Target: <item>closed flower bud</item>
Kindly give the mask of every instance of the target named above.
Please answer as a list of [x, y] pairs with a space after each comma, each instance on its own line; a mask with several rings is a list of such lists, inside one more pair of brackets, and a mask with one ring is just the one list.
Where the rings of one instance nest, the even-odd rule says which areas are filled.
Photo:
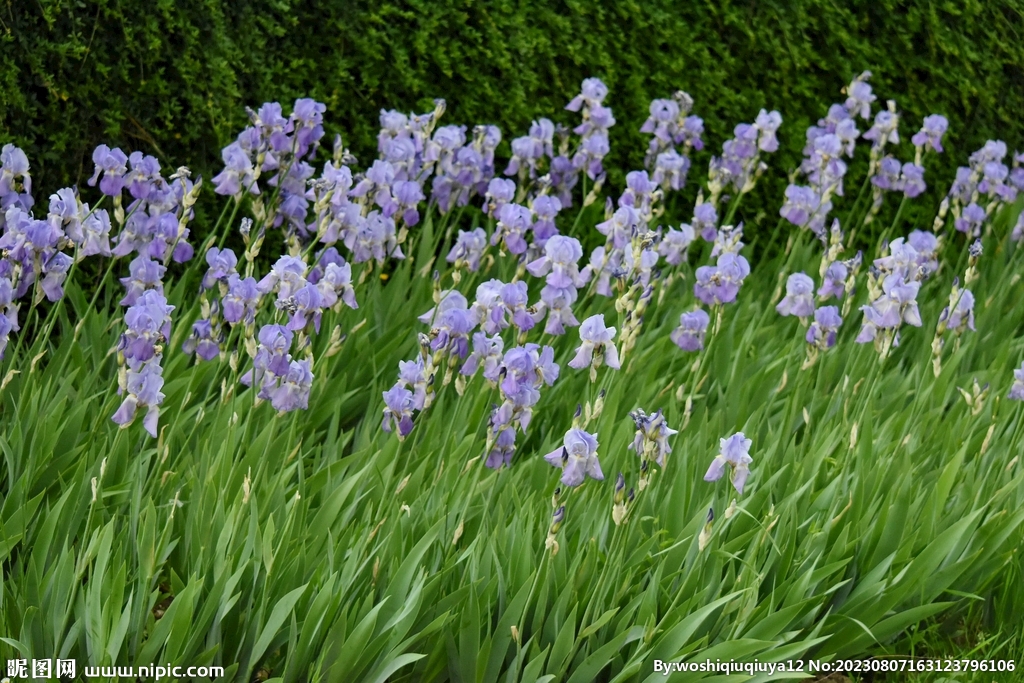
[[623, 502], [625, 498], [625, 480], [624, 475], [620, 472], [618, 474], [614, 490], [613, 501], [614, 503], [619, 504]]
[[549, 529], [549, 535], [555, 535], [560, 529], [565, 517], [566, 511], [565, 506], [563, 505], [554, 511]]

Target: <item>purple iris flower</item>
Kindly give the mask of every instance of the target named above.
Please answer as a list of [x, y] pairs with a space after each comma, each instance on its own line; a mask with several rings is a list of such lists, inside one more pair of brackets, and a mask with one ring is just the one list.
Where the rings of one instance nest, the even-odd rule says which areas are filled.
[[835, 261], [830, 263], [825, 272], [822, 285], [817, 291], [818, 298], [825, 300], [833, 296], [840, 299], [845, 295], [845, 283], [848, 277], [849, 273], [847, 265], [841, 261]]
[[490, 440], [491, 448], [486, 462], [487, 466], [495, 469], [510, 464], [515, 445], [515, 427], [525, 432], [532, 418], [532, 409], [539, 399], [539, 389], [542, 384], [552, 385], [558, 379], [559, 367], [554, 361], [554, 350], [550, 347], [540, 347], [533, 343], [506, 351], [502, 360], [503, 377], [499, 385], [503, 402], [493, 410], [490, 419]]
[[371, 211], [359, 225], [357, 230], [346, 235], [345, 246], [351, 250], [353, 257], [353, 262], [358, 263], [375, 260], [379, 265], [383, 265], [386, 258], [405, 259], [397, 241], [395, 222], [377, 211]]
[[499, 469], [503, 466], [510, 466], [515, 446], [515, 429], [511, 427], [498, 428], [501, 423], [496, 423], [492, 416], [492, 427], [495, 431], [496, 437], [492, 448], [485, 463], [487, 467], [495, 470]]
[[680, 115], [680, 106], [674, 99], [654, 99], [649, 106], [649, 116], [640, 129], [640, 132], [651, 134], [668, 144], [673, 143], [672, 134], [674, 126]]
[[289, 297], [278, 297], [275, 306], [280, 310], [286, 311], [290, 316], [286, 327], [293, 331], [299, 331], [311, 327], [318, 333], [322, 316], [323, 304], [323, 299], [319, 289], [311, 283], [307, 282]]
[[900, 177], [901, 165], [899, 161], [891, 155], [886, 155], [880, 162], [878, 171], [870, 180], [872, 184], [880, 189], [890, 191], [899, 191], [903, 189]]
[[404, 439], [413, 429], [412, 411], [413, 407], [413, 393], [399, 382], [389, 390], [383, 393], [385, 404], [382, 428], [385, 432], [397, 431], [399, 438]]
[[923, 166], [917, 165], [910, 163], [905, 163], [902, 167], [902, 174], [899, 181], [904, 194], [908, 198], [913, 198], [918, 196], [924, 192], [927, 187], [923, 177], [925, 171]]
[[694, 241], [695, 235], [692, 226], [685, 224], [681, 224], [678, 231], [670, 227], [658, 245], [657, 251], [660, 256], [664, 257], [667, 263], [674, 266], [678, 265], [686, 260], [689, 246]]
[[41, 273], [40, 287], [48, 300], [52, 302], [60, 300], [64, 293], [62, 286], [66, 278], [73, 261], [72, 257], [61, 252], [55, 252], [44, 263]]
[[579, 428], [572, 428], [566, 432], [563, 441], [563, 446], [544, 456], [545, 461], [554, 466], [562, 469], [561, 483], [565, 486], [576, 487], [583, 483], [586, 476], [599, 481], [605, 479], [597, 456], [598, 442], [595, 436]]
[[[9, 337], [14, 328], [14, 322], [5, 311], [4, 313], [0, 313], [0, 360], [3, 360], [6, 348], [9, 341]], [[6, 281], [9, 287], [9, 281], [4, 280], [0, 280], [0, 288]]]
[[304, 157], [322, 137], [324, 132], [322, 124], [323, 116], [327, 106], [310, 98], [300, 98], [295, 101], [291, 118], [294, 126], [294, 132], [296, 143], [296, 157]]
[[937, 251], [938, 247], [938, 240], [934, 233], [918, 230], [914, 230], [908, 235], [907, 242], [917, 253], [916, 263], [918, 267], [923, 274], [927, 275], [936, 271], [938, 267]]
[[888, 143], [899, 144], [899, 135], [897, 130], [898, 124], [898, 118], [894, 113], [883, 110], [876, 114], [872, 127], [863, 134], [863, 138], [873, 142], [873, 150], [881, 149]]
[[655, 159], [654, 170], [650, 179], [664, 190], [680, 190], [685, 186], [691, 163], [689, 158], [678, 153], [673, 149], [657, 154]]
[[497, 333], [489, 337], [483, 332], [475, 332], [472, 338], [473, 349], [460, 370], [462, 375], [473, 376], [482, 366], [484, 379], [496, 383], [499, 379], [499, 373], [503, 356], [503, 340]]
[[902, 321], [913, 326], [920, 327], [922, 323], [916, 299], [920, 286], [919, 281], [906, 282], [901, 274], [889, 274], [883, 282], [883, 295], [872, 303], [872, 307], [877, 315], [874, 322], [877, 327], [891, 329], [898, 327]]
[[1011, 389], [1008, 395], [1008, 399], [1013, 400], [1024, 401], [1024, 363], [1022, 363], [1020, 368], [1013, 371], [1014, 375], [1014, 380], [1012, 384]]
[[626, 178], [627, 188], [618, 201], [619, 206], [630, 206], [635, 208], [643, 214], [648, 213], [652, 199], [651, 195], [657, 186], [651, 180], [646, 170], [628, 172]]
[[228, 292], [222, 297], [221, 306], [224, 319], [232, 325], [240, 323], [247, 325], [253, 325], [257, 308], [261, 295], [256, 280], [251, 277], [242, 279], [236, 274], [228, 276]]
[[613, 277], [621, 277], [627, 271], [622, 267], [625, 259], [625, 252], [621, 250], [612, 249], [607, 252], [605, 246], [599, 246], [592, 251], [588, 265], [582, 272], [588, 280], [592, 276], [596, 276], [595, 292], [600, 295], [608, 297], [612, 296], [611, 281]]
[[569, 367], [580, 369], [594, 365], [595, 361], [595, 353], [603, 356], [604, 364], [613, 369], [620, 369], [620, 364], [617, 349], [613, 342], [616, 331], [615, 327], [607, 327], [604, 322], [604, 314], [597, 314], [586, 319], [580, 326], [581, 345], [577, 347], [574, 358], [568, 362]]
[[556, 381], [560, 373], [560, 368], [554, 361], [554, 350], [548, 346], [541, 347], [536, 344], [527, 344], [522, 347], [516, 347], [506, 352], [503, 361], [506, 372], [505, 378], [501, 384], [502, 390], [505, 394], [513, 399], [524, 398], [519, 392], [525, 387], [530, 387], [535, 390], [542, 384], [550, 386]]
[[1021, 212], [1018, 216], [1017, 220], [1010, 234], [1010, 240], [1014, 242], [1020, 242], [1024, 237], [1024, 212]]
[[112, 197], [120, 195], [124, 184], [124, 177], [128, 171], [127, 165], [128, 157], [118, 148], [111, 149], [107, 145], [101, 144], [93, 152], [92, 159], [95, 165], [95, 172], [88, 182], [89, 186], [96, 186], [98, 179], [100, 191], [104, 194]]
[[245, 192], [255, 195], [261, 194], [254, 176], [255, 168], [248, 152], [236, 141], [222, 149], [222, 159], [225, 165], [223, 170], [212, 179], [215, 184], [214, 190], [216, 194], [233, 196], [240, 199]]
[[599, 223], [595, 226], [599, 232], [607, 237], [606, 245], [619, 250], [625, 249], [630, 242], [633, 230], [639, 226], [640, 218], [636, 210], [630, 206], [620, 206], [608, 220]]
[[536, 215], [536, 221], [532, 227], [534, 244], [539, 247], [544, 247], [547, 241], [554, 236], [558, 235], [558, 231], [554, 221], [555, 217], [562, 208], [561, 202], [556, 196], [542, 195], [535, 198], [533, 202], [533, 211]]
[[447, 261], [451, 263], [461, 262], [465, 264], [471, 272], [475, 272], [479, 269], [480, 261], [488, 243], [486, 233], [482, 228], [476, 228], [472, 231], [459, 231], [456, 243], [447, 255]]
[[0, 240], [0, 249], [6, 250], [8, 259], [21, 263], [33, 277], [37, 274], [35, 262], [45, 253], [54, 249], [61, 237], [61, 231], [48, 222], [37, 220], [19, 207], [12, 207], [6, 211], [6, 229]]
[[4, 224], [4, 214], [9, 207], [16, 206], [27, 212], [33, 207], [34, 201], [31, 195], [32, 183], [29, 171], [30, 167], [28, 159], [24, 151], [10, 143], [0, 148], [0, 229]]
[[802, 318], [811, 316], [814, 312], [814, 284], [813, 279], [803, 273], [794, 273], [789, 276], [786, 286], [787, 294], [776, 307], [777, 312], [783, 316], [794, 316]]
[[458, 290], [445, 290], [440, 293], [438, 304], [416, 318], [422, 323], [431, 326], [436, 324], [442, 314], [449, 309], [457, 309], [464, 310], [468, 308], [468, 301]]
[[512, 155], [504, 173], [508, 175], [519, 174], [522, 178], [528, 173], [529, 177], [535, 177], [537, 162], [544, 154], [544, 143], [527, 136], [513, 138], [510, 143]]
[[684, 351], [696, 351], [703, 350], [706, 331], [710, 321], [708, 313], [702, 309], [681, 313], [679, 326], [673, 330], [670, 336], [671, 340]]
[[699, 300], [708, 305], [717, 305], [735, 302], [741, 284], [750, 271], [749, 262], [742, 256], [730, 252], [720, 255], [715, 266], [703, 266], [697, 269], [694, 287], [694, 294]]
[[608, 88], [600, 79], [591, 77], [583, 80], [581, 88], [581, 93], [575, 96], [565, 108], [567, 111], [578, 112], [585, 105], [592, 107], [600, 105], [608, 93]]
[[487, 214], [492, 217], [496, 217], [499, 210], [506, 204], [512, 202], [515, 196], [516, 188], [515, 182], [509, 179], [493, 178], [489, 183], [485, 195]]
[[127, 390], [127, 395], [111, 419], [124, 428], [134, 420], [138, 408], [147, 407], [147, 413], [143, 423], [146, 430], [152, 437], [156, 438], [159, 409], [164, 397], [160, 390], [163, 384], [161, 357], [156, 351], [170, 336], [170, 314], [174, 307], [169, 305], [161, 293], [150, 289], [142, 293], [125, 313], [126, 329], [116, 347], [127, 366], [123, 385], [119, 386], [119, 394]]
[[500, 242], [513, 254], [519, 255], [525, 252], [528, 246], [525, 237], [532, 224], [532, 213], [527, 207], [510, 203], [502, 207], [498, 214], [498, 223], [490, 241], [491, 245], [496, 245]]
[[508, 327], [507, 313], [502, 298], [502, 291], [505, 286], [500, 280], [492, 279], [478, 285], [476, 292], [476, 298], [472, 308], [483, 332], [490, 335], [495, 335]]
[[84, 238], [82, 231], [83, 206], [80, 204], [74, 188], [64, 188], [51, 195], [47, 217], [47, 221], [58, 231], [66, 234], [71, 241], [76, 244], [81, 244]]
[[[117, 243], [111, 252], [115, 256], [125, 256], [133, 252], [153, 258], [161, 259], [164, 251], [160, 244], [153, 245], [160, 222], [166, 220], [161, 217], [166, 216], [173, 221], [176, 229], [177, 223], [172, 214], [160, 214], [151, 218], [145, 211], [136, 211], [128, 216], [120, 233], [117, 237]], [[154, 251], [161, 252], [154, 255]]]
[[718, 216], [714, 205], [707, 203], [703, 203], [695, 206], [692, 224], [694, 232], [701, 235], [702, 239], [708, 242], [714, 242], [717, 234], [717, 226]]
[[785, 191], [786, 202], [780, 210], [780, 215], [795, 226], [804, 227], [810, 223], [811, 219], [818, 211], [821, 204], [817, 192], [812, 188], [790, 184]]
[[526, 267], [528, 272], [536, 277], [546, 276], [546, 283], [554, 288], [581, 287], [586, 283], [586, 278], [581, 275], [578, 264], [583, 255], [582, 247], [576, 238], [559, 235], [555, 235], [548, 240], [544, 246], [545, 255], [529, 263]]
[[157, 347], [170, 337], [171, 325], [170, 313], [175, 308], [167, 304], [166, 298], [157, 290], [147, 290], [141, 294], [125, 313], [126, 332], [122, 334], [118, 347], [130, 367], [137, 367], [155, 356]]
[[560, 288], [549, 285], [545, 285], [541, 292], [541, 309], [538, 313], [538, 318], [546, 312], [547, 316], [545, 327], [545, 333], [555, 335], [564, 335], [566, 326], [574, 327], [579, 325], [579, 321], [575, 317], [571, 309], [572, 304], [576, 301], [578, 295], [577, 290], [573, 287]]
[[440, 314], [436, 325], [432, 330], [436, 335], [431, 343], [431, 350], [436, 351], [444, 350], [451, 356], [463, 359], [467, 356], [469, 345], [469, 335], [477, 324], [471, 311], [465, 308], [448, 308]]
[[316, 283], [322, 299], [322, 305], [324, 309], [333, 308], [337, 311], [340, 303], [352, 309], [359, 309], [352, 281], [351, 265], [342, 260], [341, 264], [332, 262], [325, 266], [323, 275]]
[[201, 285], [203, 290], [211, 289], [218, 282], [226, 284], [230, 275], [236, 273], [237, 258], [231, 249], [226, 248], [222, 250], [212, 246], [206, 253], [206, 260], [209, 268], [204, 277]]
[[126, 295], [119, 303], [123, 306], [133, 306], [146, 291], [153, 290], [162, 294], [163, 290], [162, 279], [166, 269], [163, 265], [144, 256], [138, 256], [129, 265], [129, 277], [119, 279], [126, 288]]
[[855, 343], [866, 343], [876, 341], [878, 330], [883, 328], [880, 314], [870, 305], [864, 305], [859, 308], [863, 314], [864, 318], [861, 329], [858, 335], [855, 339]]
[[273, 384], [264, 384], [262, 398], [269, 399], [273, 408], [280, 413], [289, 412], [298, 409], [307, 409], [310, 392], [314, 377], [311, 371], [311, 360], [306, 359], [290, 362], [287, 372]]
[[[581, 136], [581, 142], [572, 160], [572, 164], [575, 169], [585, 172], [591, 179], [597, 181], [604, 178], [602, 160], [608, 153], [610, 148], [609, 144], [608, 129], [616, 123], [610, 108], [604, 107], [601, 103], [607, 94], [607, 87], [597, 79], [584, 80], [581, 94], [576, 96], [565, 109], [572, 111], [582, 111], [583, 122], [573, 130], [576, 134]], [[549, 150], [548, 155], [553, 156]]]
[[888, 248], [888, 255], [874, 260], [874, 265], [881, 273], [886, 274], [894, 273], [899, 274], [906, 280], [915, 280], [921, 277], [920, 269], [928, 263], [929, 254], [922, 256], [911, 243], [901, 237], [890, 241]]
[[983, 165], [983, 178], [978, 184], [978, 190], [986, 194], [990, 197], [997, 197], [1006, 202], [1014, 202], [1017, 195], [1017, 188], [1013, 185], [1004, 182], [1008, 177], [1010, 171], [1006, 165], [993, 161]]
[[665, 466], [665, 456], [673, 451], [668, 443], [668, 438], [679, 432], [668, 427], [660, 409], [653, 414], [648, 414], [639, 409], [630, 413], [636, 427], [636, 431], [633, 442], [627, 447], [635, 451], [642, 460], [652, 459], [661, 467]]
[[413, 399], [413, 410], [423, 410], [427, 407], [428, 393], [432, 379], [428, 374], [428, 369], [423, 357], [419, 355], [416, 359], [409, 361], [399, 361], [399, 384], [411, 388]]
[[111, 225], [108, 212], [103, 209], [92, 211], [91, 215], [87, 215], [82, 222], [82, 233], [83, 239], [80, 246], [80, 256], [100, 255], [109, 257], [112, 253], [109, 241], [109, 236]]
[[129, 155], [129, 163], [130, 169], [124, 178], [124, 184], [133, 198], [138, 199], [147, 199], [154, 192], [159, 190], [164, 182], [160, 172], [161, 168], [158, 160], [150, 155], [145, 155], [141, 152], [136, 151]]
[[126, 387], [127, 395], [111, 419], [123, 428], [133, 423], [139, 408], [147, 408], [147, 413], [143, 420], [144, 429], [155, 439], [158, 435], [159, 407], [165, 396], [161, 391], [164, 381], [162, 375], [161, 356], [157, 355], [137, 369], [129, 367], [126, 372]]
[[972, 237], [980, 236], [980, 228], [986, 217], [986, 210], [974, 202], [972, 202], [963, 209], [962, 215], [954, 220], [955, 229]]
[[822, 349], [830, 348], [836, 344], [837, 331], [843, 322], [837, 306], [824, 306], [817, 308], [814, 312], [814, 321], [808, 329], [805, 338], [808, 343]]
[[745, 437], [741, 431], [727, 438], [720, 439], [720, 452], [714, 459], [704, 477], [704, 481], [711, 482], [719, 480], [725, 473], [726, 465], [732, 469], [731, 481], [738, 494], [742, 495], [743, 489], [749, 474], [749, 466], [753, 459], [749, 454], [749, 450], [752, 444], [752, 440]]
[[195, 353], [200, 358], [205, 361], [209, 361], [218, 356], [220, 352], [220, 344], [222, 340], [215, 329], [211, 319], [200, 319], [193, 324], [191, 336], [183, 343], [183, 351], [187, 354]]
[[776, 135], [778, 129], [781, 125], [782, 121], [782, 117], [778, 111], [767, 112], [766, 110], [761, 109], [755, 120], [754, 127], [756, 127], [759, 133], [758, 142], [758, 147], [761, 151], [770, 152], [775, 152], [778, 148], [779, 144]]
[[300, 258], [292, 256], [281, 256], [272, 267], [271, 272], [258, 282], [259, 291], [264, 294], [272, 292], [276, 292], [280, 301], [293, 296], [307, 284], [306, 276], [307, 264]]
[[870, 85], [866, 82], [871, 76], [871, 71], [865, 71], [853, 81], [847, 88], [847, 99], [844, 106], [851, 116], [859, 116], [865, 119], [870, 118], [871, 105], [877, 98], [873, 93]]
[[505, 309], [511, 316], [513, 325], [522, 332], [532, 329], [539, 320], [527, 310], [528, 296], [528, 288], [524, 280], [503, 285], [500, 292], [501, 301]]
[[940, 316], [940, 320], [946, 322], [948, 328], [956, 330], [959, 335], [966, 329], [975, 331], [974, 311], [975, 299], [973, 293], [968, 289], [963, 289], [952, 311], [947, 307]]
[[293, 338], [293, 332], [283, 325], [263, 325], [258, 334], [259, 345], [253, 361], [253, 368], [242, 375], [239, 380], [245, 386], [259, 385], [259, 398], [270, 399], [271, 392], [279, 384], [280, 379], [288, 374], [292, 359], [289, 352]]
[[417, 225], [420, 219], [419, 212], [417, 206], [420, 202], [424, 201], [425, 197], [419, 183], [415, 181], [407, 181], [397, 180], [392, 187], [393, 200], [397, 206], [395, 213], [401, 216], [404, 223], [410, 227]]
[[942, 115], [934, 114], [924, 118], [922, 129], [912, 137], [911, 141], [915, 146], [920, 147], [924, 146], [929, 147], [935, 151], [940, 153], [944, 151], [941, 142], [943, 136], [948, 128], [948, 120]]
[[703, 150], [704, 144], [701, 138], [704, 131], [704, 124], [703, 119], [698, 116], [692, 115], [686, 117], [680, 130], [676, 137], [676, 142], [690, 145], [697, 151]]

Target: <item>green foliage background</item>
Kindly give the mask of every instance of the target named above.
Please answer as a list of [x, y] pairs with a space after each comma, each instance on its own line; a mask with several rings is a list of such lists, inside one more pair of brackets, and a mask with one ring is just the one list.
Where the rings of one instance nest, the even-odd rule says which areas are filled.
[[[737, 122], [751, 120], [760, 107], [778, 108], [784, 116], [781, 154], [771, 163], [786, 170], [797, 163], [806, 127], [840, 97], [840, 89], [861, 70], [872, 69], [877, 94], [898, 99], [908, 135], [928, 112], [944, 113], [950, 120], [949, 151], [927, 175], [931, 182], [944, 178], [934, 198], [944, 191], [953, 167], [991, 136], [1019, 145], [1024, 107], [1023, 4], [1004, 0], [855, 0], [762, 0], [611, 2], [529, 0], [372, 2], [345, 0], [95, 0], [8, 0], [0, 5], [0, 137], [24, 147], [46, 192], [91, 175], [90, 151], [100, 141], [158, 154], [168, 167], [186, 163], [208, 176], [219, 163], [219, 149], [244, 123], [244, 106], [310, 95], [328, 104], [328, 132], [341, 132], [363, 161], [375, 156], [376, 115], [381, 107], [428, 110], [433, 97], [447, 98], [450, 122], [499, 124], [507, 140], [524, 133], [531, 119], [544, 114], [569, 123], [573, 117], [561, 109], [585, 76], [600, 76], [612, 90], [608, 101], [620, 123], [612, 129], [612, 155], [607, 166], [621, 173], [640, 164], [645, 143], [639, 131], [649, 100], [685, 88], [706, 122], [708, 150], [694, 161], [700, 171]], [[760, 190], [781, 198], [782, 172]]]
[[[848, 317], [840, 346], [801, 373], [805, 343], [796, 323], [773, 314], [785, 271], [817, 272], [818, 247], [802, 242], [762, 260], [698, 365], [672, 348], [669, 335], [688, 296], [688, 279], [659, 292], [635, 354], [611, 381], [600, 428], [605, 486], [592, 483], [573, 494], [557, 556], [543, 549], [555, 472], [537, 456], [557, 447], [575, 404], [594, 397], [585, 375], [566, 370], [576, 334], [557, 342], [564, 375], [543, 400], [513, 469], [498, 475], [464, 466], [480, 453], [491, 393], [478, 383], [461, 399], [448, 388], [404, 445], [380, 431], [381, 394], [416, 347], [409, 321], [430, 306], [429, 264], [450, 224], [428, 215], [389, 278], [359, 282], [360, 309], [326, 319], [351, 333], [337, 357], [326, 357], [327, 334], [319, 336], [311, 410], [280, 418], [250, 400], [227, 362], [193, 365], [179, 350], [200, 310], [195, 295], [202, 259], [167, 280], [176, 320], [166, 362], [164, 433], [155, 441], [110, 422], [117, 404], [113, 348], [122, 329], [115, 286], [93, 307], [87, 278], [70, 278], [65, 302], [50, 309], [58, 334], [36, 334], [39, 312], [2, 365], [0, 466], [0, 659], [70, 654], [92, 664], [163, 662], [227, 665], [234, 681], [381, 680], [544, 680], [543, 672], [574, 682], [606, 675], [622, 681], [650, 678], [653, 658], [775, 658], [902, 654], [1007, 659], [1020, 653], [1024, 476], [1020, 464], [1024, 406], [1004, 399], [1022, 353], [1022, 248], [1007, 241], [1010, 216], [1003, 213], [986, 236], [976, 325], [933, 377], [929, 344], [964, 240], [950, 240], [921, 300], [924, 320], [883, 368], [870, 347], [853, 346], [857, 316]], [[1006, 2], [791, 1], [598, 3], [417, 1], [402, 3], [188, 0], [0, 0], [0, 142], [12, 140], [28, 152], [39, 198], [91, 174], [90, 151], [99, 141], [158, 154], [166, 167], [187, 164], [209, 178], [219, 164], [219, 149], [244, 123], [244, 105], [309, 95], [328, 103], [327, 132], [342, 132], [364, 163], [373, 155], [378, 109], [426, 110], [437, 95], [449, 101], [449, 121], [498, 123], [509, 140], [540, 114], [571, 122], [561, 109], [585, 76], [598, 75], [611, 87], [613, 183], [641, 162], [647, 101], [683, 87], [693, 95], [707, 126], [708, 150], [696, 157], [691, 186], [734, 125], [767, 106], [783, 112], [782, 145], [742, 217], [772, 215], [803, 144], [803, 133], [855, 74], [870, 68], [878, 95], [897, 98], [905, 114], [904, 138], [932, 111], [949, 116], [948, 154], [928, 159], [929, 196], [910, 205], [904, 220], [930, 216], [956, 165], [991, 136], [1020, 146], [1024, 53], [1020, 5]], [[619, 533], [610, 526], [611, 473], [637, 471], [629, 409], [664, 407], [669, 425], [684, 425], [686, 384], [693, 402], [692, 422], [674, 440], [674, 454]], [[731, 519], [728, 484], [700, 480], [720, 437], [740, 428], [755, 438], [756, 474]], [[991, 382], [990, 399], [972, 412], [958, 389]], [[696, 539], [712, 504], [720, 516], [704, 552]], [[206, 191], [209, 214], [229, 202]], [[863, 159], [848, 181], [854, 191], [863, 178]], [[507, 281], [515, 264], [505, 261], [496, 272]]]

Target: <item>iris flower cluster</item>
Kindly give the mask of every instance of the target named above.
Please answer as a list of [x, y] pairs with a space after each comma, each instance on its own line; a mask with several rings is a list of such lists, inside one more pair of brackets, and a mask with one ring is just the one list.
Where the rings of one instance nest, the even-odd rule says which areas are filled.
[[968, 167], [959, 167], [947, 198], [956, 230], [966, 235], [970, 241], [981, 235], [982, 224], [1001, 206], [1014, 202], [1019, 192], [1024, 189], [1024, 170], [1019, 167], [1019, 155], [1015, 155], [1013, 172], [1004, 162], [1007, 152], [1007, 145], [1001, 140], [988, 140], [982, 148], [971, 154]]
[[[856, 339], [857, 343], [874, 342], [883, 360], [888, 354], [890, 349], [899, 345], [899, 328], [904, 324], [920, 327], [922, 323], [917, 301], [921, 283], [928, 275], [934, 254], [926, 250], [920, 251], [910, 242], [898, 237], [889, 243], [887, 255], [875, 260], [868, 281], [870, 304], [861, 307], [864, 317], [862, 328]], [[926, 249], [934, 245], [927, 233], [922, 233], [913, 240]]]
[[170, 337], [171, 321], [170, 314], [173, 309], [161, 292], [152, 289], [144, 292], [130, 305], [125, 314], [126, 331], [122, 335], [117, 346], [118, 367], [118, 394], [127, 394], [112, 419], [124, 429], [135, 420], [139, 408], [146, 408], [143, 426], [152, 437], [157, 437], [160, 405], [165, 397], [161, 390], [164, 382], [161, 365], [164, 345]]
[[826, 116], [807, 129], [805, 146], [803, 152], [805, 158], [798, 171], [806, 178], [807, 185], [790, 184], [785, 191], [786, 201], [779, 214], [795, 226], [809, 229], [820, 238], [826, 231], [826, 223], [832, 207], [832, 196], [843, 196], [843, 181], [848, 168], [842, 156], [852, 157], [860, 132], [855, 118], [870, 119], [872, 105], [876, 98], [869, 83], [870, 72], [863, 72], [846, 88], [847, 98], [844, 103], [831, 105]]
[[[135, 253], [140, 259], [157, 261], [166, 266], [169, 262], [181, 263], [191, 260], [195, 250], [188, 241], [190, 231], [189, 224], [194, 216], [193, 206], [197, 200], [202, 181], [192, 182], [188, 169], [182, 167], [168, 178], [163, 177], [157, 158], [136, 152], [126, 157], [120, 149], [99, 145], [93, 155], [95, 171], [89, 185], [98, 185], [102, 193], [112, 198], [116, 223], [121, 229], [111, 253], [115, 256], [128, 256]], [[123, 194], [126, 190], [132, 199], [126, 210], [122, 208]]]
[[258, 335], [258, 345], [253, 361], [253, 368], [242, 375], [240, 379], [241, 383], [246, 386], [258, 387], [257, 398], [270, 401], [273, 408], [281, 413], [307, 408], [310, 391], [314, 377], [312, 373], [312, 361], [309, 357], [298, 360], [294, 359], [289, 352], [295, 334], [286, 326], [277, 324], [268, 324], [260, 328]]
[[591, 271], [585, 267], [581, 272], [579, 262], [583, 254], [582, 246], [576, 238], [557, 235], [546, 241], [543, 256], [527, 264], [526, 269], [532, 276], [545, 278], [545, 284], [540, 293], [540, 301], [536, 306], [535, 320], [538, 322], [546, 316], [545, 333], [556, 335], [564, 334], [566, 326], [578, 326], [579, 322], [573, 314], [571, 307], [577, 300], [579, 288], [585, 286], [591, 277]]
[[80, 259], [93, 255], [111, 256], [109, 241], [110, 219], [105, 209], [91, 210], [88, 204], [83, 204], [75, 188], [64, 188], [51, 195], [46, 219], [37, 219], [32, 212], [35, 203], [28, 159], [23, 151], [11, 144], [5, 144], [0, 152], [0, 286], [0, 359], [4, 353], [11, 333], [20, 330], [18, 318], [19, 301], [32, 291], [31, 304], [37, 304], [45, 299], [53, 303], [63, 298], [65, 281], [76, 257]]
[[24, 151], [9, 142], [0, 149], [0, 230], [5, 227], [5, 216], [8, 209], [16, 207], [27, 213], [31, 211], [34, 204], [32, 193], [32, 182], [29, 161]]
[[650, 134], [651, 138], [645, 158], [645, 167], [652, 173], [651, 180], [665, 190], [680, 190], [684, 186], [691, 163], [689, 156], [690, 150], [703, 150], [702, 136], [705, 125], [700, 117], [690, 114], [694, 103], [692, 98], [684, 91], [677, 91], [670, 99], [654, 99], [649, 105], [649, 117], [641, 127], [640, 132]]
[[661, 410], [648, 414], [641, 408], [629, 413], [636, 429], [633, 442], [627, 447], [636, 453], [641, 462], [638, 487], [641, 492], [646, 488], [650, 480], [651, 472], [651, 465], [656, 464], [662, 468], [666, 467], [666, 456], [671, 453], [672, 449], [668, 442], [669, 438], [679, 432], [669, 427]]
[[587, 78], [582, 83], [581, 92], [566, 105], [565, 110], [582, 113], [583, 122], [572, 131], [580, 137], [580, 144], [572, 159], [573, 168], [584, 173], [592, 180], [599, 184], [603, 182], [605, 175], [602, 162], [610, 149], [608, 134], [608, 129], [616, 123], [611, 109], [601, 104], [608, 93], [608, 87], [598, 78]]
[[774, 153], [778, 148], [776, 133], [782, 122], [781, 115], [776, 111], [769, 112], [762, 109], [753, 123], [741, 123], [734, 128], [734, 137], [724, 143], [721, 157], [712, 157], [709, 171], [708, 186], [711, 193], [711, 204], [716, 205], [721, 194], [730, 188], [738, 194], [746, 194], [754, 188], [757, 179], [767, 170], [767, 165], [759, 158], [762, 152]]
[[[274, 102], [266, 103], [256, 111], [249, 110], [250, 125], [241, 132], [235, 141], [221, 151], [225, 169], [213, 179], [216, 194], [232, 196], [239, 202], [246, 194], [253, 197], [253, 213], [261, 223], [278, 227], [285, 226], [286, 235], [308, 237], [306, 221], [309, 205], [306, 184], [316, 171], [308, 162], [315, 155], [324, 132], [322, 124], [325, 105], [308, 98], [302, 98], [295, 101], [291, 114], [286, 119], [281, 104]], [[274, 173], [265, 184], [273, 189], [269, 202], [264, 200], [259, 181], [264, 173]]]

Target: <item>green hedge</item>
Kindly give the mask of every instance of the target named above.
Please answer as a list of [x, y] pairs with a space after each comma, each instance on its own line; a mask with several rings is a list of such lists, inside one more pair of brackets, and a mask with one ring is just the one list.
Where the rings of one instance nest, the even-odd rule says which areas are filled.
[[418, 0], [376, 3], [348, 0], [93, 0], [25, 0], [0, 6], [0, 140], [11, 140], [27, 149], [41, 191], [87, 178], [91, 172], [90, 151], [99, 141], [158, 154], [167, 168], [186, 163], [208, 176], [219, 164], [219, 149], [245, 121], [244, 106], [310, 95], [328, 104], [327, 132], [341, 132], [359, 157], [373, 156], [379, 109], [428, 110], [433, 97], [447, 98], [449, 122], [499, 124], [507, 140], [524, 133], [531, 119], [543, 115], [570, 123], [574, 116], [561, 110], [586, 75], [605, 79], [618, 123], [612, 130], [613, 181], [642, 162], [645, 141], [638, 132], [649, 100], [682, 88], [691, 93], [706, 122], [708, 149], [695, 160], [695, 174], [704, 175], [709, 151], [718, 150], [736, 122], [751, 120], [760, 107], [777, 108], [785, 118], [774, 173], [761, 192], [779, 204], [785, 171], [798, 163], [805, 128], [841, 97], [840, 89], [861, 70], [870, 69], [880, 98], [895, 97], [905, 117], [905, 139], [929, 112], [944, 113], [951, 121], [947, 155], [929, 172], [931, 204], [947, 186], [954, 166], [991, 136], [1021, 145], [1024, 104], [1024, 45], [1020, 2], [985, 0], [860, 0], [840, 4], [830, 0], [649, 0], [645, 2]]

